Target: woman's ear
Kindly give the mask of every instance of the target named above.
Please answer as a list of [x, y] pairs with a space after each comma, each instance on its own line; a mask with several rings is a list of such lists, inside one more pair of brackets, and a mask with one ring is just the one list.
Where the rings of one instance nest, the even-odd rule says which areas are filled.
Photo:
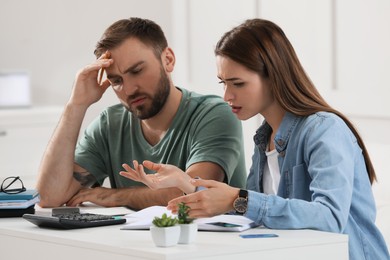
[[175, 56], [173, 50], [170, 48], [168, 47], [163, 51], [162, 56], [162, 62], [165, 69], [168, 73], [171, 73], [173, 71], [175, 63]]

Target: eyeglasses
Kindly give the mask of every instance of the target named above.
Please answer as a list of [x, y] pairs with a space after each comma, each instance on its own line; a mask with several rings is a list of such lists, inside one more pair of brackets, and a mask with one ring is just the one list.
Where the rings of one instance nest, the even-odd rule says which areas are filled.
[[10, 176], [12, 177], [8, 177], [5, 179], [3, 181], [0, 188], [0, 192], [3, 192], [9, 194], [17, 194], [26, 191], [26, 189], [23, 183], [23, 182], [19, 176]]

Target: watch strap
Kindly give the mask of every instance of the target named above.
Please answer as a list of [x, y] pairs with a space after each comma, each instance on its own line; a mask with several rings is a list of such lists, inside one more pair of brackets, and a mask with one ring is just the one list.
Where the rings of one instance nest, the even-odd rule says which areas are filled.
[[240, 189], [239, 193], [239, 197], [246, 198], [247, 200], [248, 195], [248, 191], [243, 189]]

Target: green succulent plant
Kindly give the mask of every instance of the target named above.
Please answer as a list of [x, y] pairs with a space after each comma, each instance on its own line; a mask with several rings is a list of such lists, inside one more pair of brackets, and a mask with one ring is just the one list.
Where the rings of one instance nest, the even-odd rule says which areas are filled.
[[178, 219], [175, 217], [169, 216], [169, 218], [165, 212], [161, 217], [154, 217], [153, 221], [151, 222], [157, 227], [168, 227], [173, 226], [178, 223]]
[[178, 223], [181, 224], [191, 224], [194, 220], [193, 218], [189, 218], [188, 216], [188, 212], [190, 209], [190, 207], [188, 206], [183, 202], [177, 205], [179, 206], [178, 213]]

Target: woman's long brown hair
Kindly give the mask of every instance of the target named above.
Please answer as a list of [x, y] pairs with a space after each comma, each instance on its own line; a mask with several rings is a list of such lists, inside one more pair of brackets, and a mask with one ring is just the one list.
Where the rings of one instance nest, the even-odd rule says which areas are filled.
[[341, 113], [333, 108], [325, 101], [307, 75], [302, 66], [291, 44], [284, 33], [279, 26], [269, 21], [261, 19], [251, 19], [246, 21], [242, 24], [225, 33], [217, 44], [215, 50], [215, 55], [225, 56], [257, 73], [269, 82], [273, 95], [282, 108], [287, 111], [298, 116], [307, 116], [322, 111], [334, 113], [344, 120], [357, 139], [358, 143], [362, 150], [370, 182], [373, 183], [376, 179], [376, 175], [369, 155], [362, 139], [352, 123]]

